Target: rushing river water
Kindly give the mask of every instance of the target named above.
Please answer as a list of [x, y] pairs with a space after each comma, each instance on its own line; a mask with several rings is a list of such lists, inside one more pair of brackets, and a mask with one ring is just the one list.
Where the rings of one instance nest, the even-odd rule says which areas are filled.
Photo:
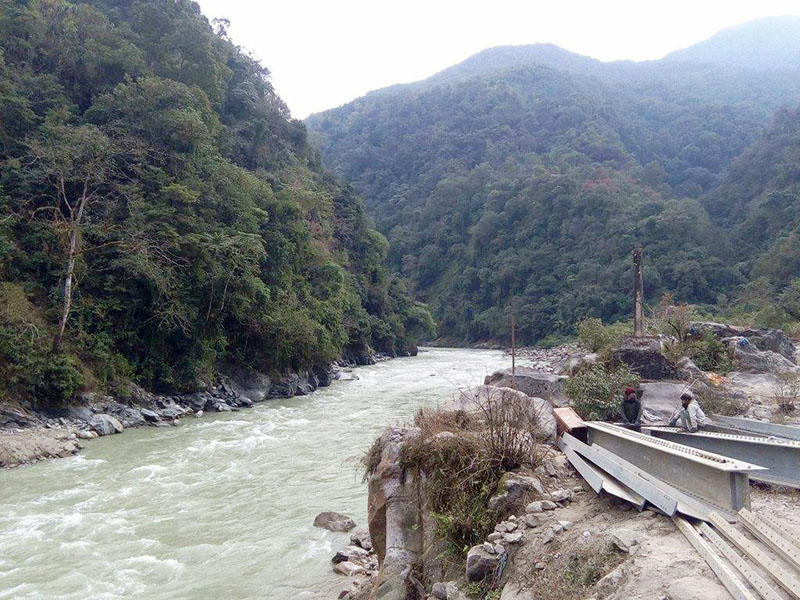
[[460, 388], [481, 383], [485, 374], [509, 365], [510, 359], [495, 351], [431, 349], [416, 357], [397, 359], [354, 370], [360, 380], [338, 382], [307, 397], [267, 402], [239, 412], [187, 419], [177, 428], [142, 428], [90, 442], [82, 455], [0, 472], [0, 599], [96, 599], [130, 597], [153, 599], [334, 599], [347, 580], [331, 573], [330, 557], [349, 541], [349, 534], [331, 533], [311, 526], [316, 513], [327, 510], [343, 511], [364, 526], [366, 519], [366, 491], [356, 464], [375, 437], [385, 426], [409, 423], [418, 407], [448, 400]]

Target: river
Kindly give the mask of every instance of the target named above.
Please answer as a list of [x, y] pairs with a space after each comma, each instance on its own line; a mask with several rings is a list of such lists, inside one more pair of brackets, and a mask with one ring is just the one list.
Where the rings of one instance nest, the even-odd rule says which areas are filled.
[[309, 396], [265, 402], [239, 412], [184, 419], [181, 427], [137, 429], [89, 442], [82, 455], [0, 472], [0, 599], [109, 599], [113, 598], [182, 599], [332, 599], [346, 586], [346, 579], [331, 572], [330, 557], [348, 542], [349, 534], [328, 532], [311, 526], [316, 513], [328, 510], [343, 512], [366, 525], [366, 491], [357, 462], [385, 426], [410, 423], [417, 408], [448, 400], [458, 389], [481, 383], [485, 374], [511, 364], [499, 351], [428, 349], [416, 357], [395, 359], [355, 370], [359, 381], [339, 381]]

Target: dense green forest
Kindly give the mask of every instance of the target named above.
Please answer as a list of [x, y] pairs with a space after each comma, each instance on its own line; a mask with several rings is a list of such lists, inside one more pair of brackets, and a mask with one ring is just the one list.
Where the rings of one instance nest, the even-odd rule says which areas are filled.
[[269, 82], [269, 71], [229, 41], [224, 22], [212, 26], [190, 0], [0, 0], [0, 394], [56, 401], [69, 398], [82, 386], [104, 387], [128, 379], [162, 391], [192, 387], [197, 379], [230, 367], [275, 371], [317, 367], [347, 355], [362, 356], [368, 346], [390, 354], [413, 353], [418, 336], [431, 334], [432, 320], [424, 307], [411, 301], [405, 284], [384, 267], [388, 244], [367, 219], [361, 200], [321, 168], [318, 153], [307, 144], [305, 124], [293, 119]]
[[[646, 297], [656, 303], [665, 291], [682, 300], [724, 313], [747, 306], [774, 325], [792, 317], [786, 290], [800, 289], [799, 166], [798, 112], [780, 107], [800, 105], [800, 65], [762, 70], [678, 59], [641, 63], [603, 63], [544, 44], [526, 47], [489, 49], [424, 81], [381, 90], [306, 120], [313, 139], [321, 148], [325, 162], [363, 194], [376, 223], [390, 241], [390, 265], [413, 281], [413, 291], [432, 306], [442, 334], [456, 341], [508, 340], [510, 311], [514, 310], [521, 340], [530, 343], [571, 333], [577, 320], [590, 315], [609, 321], [629, 317], [631, 308], [631, 250], [641, 244], [646, 252]], [[735, 55], [737, 40], [752, 37], [746, 26], [711, 46]], [[790, 25], [800, 40], [800, 24]]]

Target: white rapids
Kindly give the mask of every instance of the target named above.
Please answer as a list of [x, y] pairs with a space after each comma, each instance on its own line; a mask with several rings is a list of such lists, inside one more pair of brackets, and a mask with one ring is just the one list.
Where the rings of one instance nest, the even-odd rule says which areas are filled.
[[510, 365], [510, 358], [497, 351], [427, 349], [416, 357], [397, 359], [354, 370], [360, 380], [335, 382], [309, 396], [265, 402], [239, 412], [184, 419], [176, 428], [143, 428], [89, 442], [82, 455], [0, 472], [0, 599], [105, 599], [118, 598], [235, 600], [248, 598], [279, 599], [334, 599], [348, 580], [332, 573], [330, 557], [349, 542], [349, 534], [328, 532], [312, 526], [316, 513], [329, 510], [347, 513], [363, 526], [366, 519], [366, 491], [359, 469], [359, 459], [384, 427], [410, 423], [418, 407], [446, 401], [460, 389], [482, 383], [484, 375]]

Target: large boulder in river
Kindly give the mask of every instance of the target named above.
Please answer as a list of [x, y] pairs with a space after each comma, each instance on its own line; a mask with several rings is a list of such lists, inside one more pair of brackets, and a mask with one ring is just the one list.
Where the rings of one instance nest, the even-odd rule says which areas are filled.
[[340, 513], [330, 511], [328, 512], [322, 512], [315, 517], [314, 526], [337, 532], [345, 532], [355, 528], [356, 524], [353, 519]]
[[558, 407], [569, 405], [565, 389], [565, 383], [569, 377], [535, 370], [527, 367], [517, 367], [513, 375], [511, 369], [503, 369], [485, 377], [484, 384], [490, 386], [515, 389], [531, 397], [537, 397], [548, 401]]
[[121, 433], [123, 430], [123, 426], [118, 419], [110, 415], [101, 413], [94, 416], [90, 422], [90, 426], [98, 435], [103, 436], [111, 435], [117, 433]]

